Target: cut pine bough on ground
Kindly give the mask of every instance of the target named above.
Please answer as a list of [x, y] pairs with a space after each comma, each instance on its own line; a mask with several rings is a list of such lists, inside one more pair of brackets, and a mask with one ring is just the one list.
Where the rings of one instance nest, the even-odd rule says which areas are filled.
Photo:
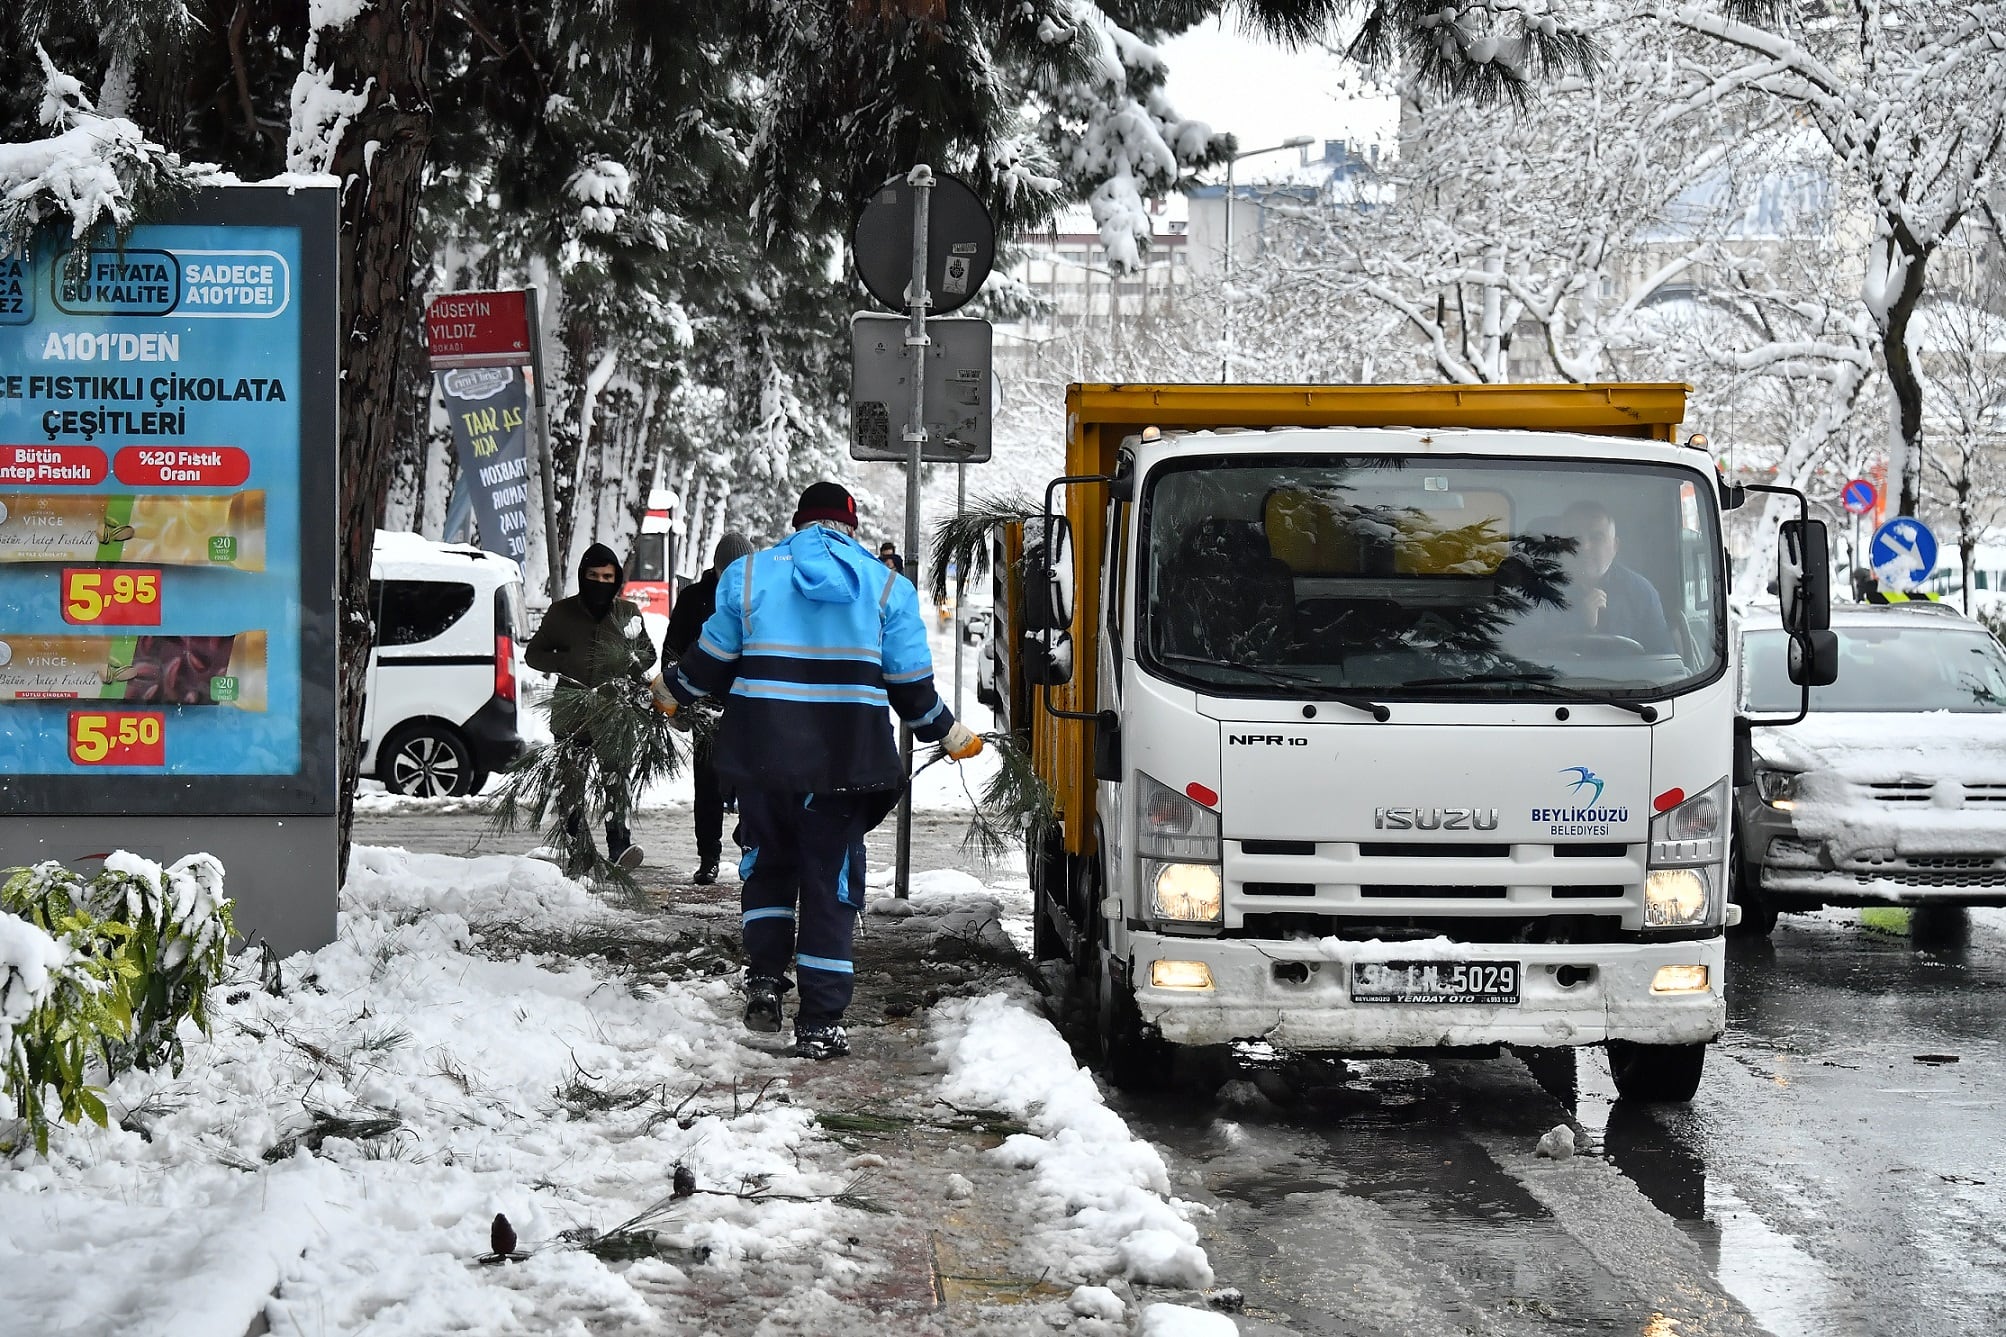
[[[704, 1310], [706, 1289], [750, 1276], [779, 1295], [830, 1285], [869, 1267], [848, 1239], [867, 1235], [868, 1209], [832, 1198], [869, 1191], [785, 1088], [785, 1061], [739, 1044], [735, 985], [706, 957], [686, 980], [565, 955], [565, 938], [645, 930], [546, 865], [515, 857], [464, 859], [357, 848], [334, 945], [282, 961], [268, 993], [255, 960], [239, 959], [210, 1000], [211, 1038], [184, 1028], [184, 1068], [125, 1073], [104, 1091], [109, 1126], [55, 1126], [47, 1158], [20, 1151], [0, 1174], [0, 1292], [8, 1296], [9, 1329], [168, 1337], [243, 1333], [259, 1315], [279, 1334], [680, 1330]], [[482, 1267], [505, 1214], [522, 1261]], [[544, 947], [522, 956], [488, 946], [529, 940]]]

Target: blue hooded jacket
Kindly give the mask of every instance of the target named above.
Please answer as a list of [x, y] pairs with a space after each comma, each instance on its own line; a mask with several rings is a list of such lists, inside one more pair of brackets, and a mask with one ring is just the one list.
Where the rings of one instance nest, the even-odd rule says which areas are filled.
[[734, 785], [796, 792], [897, 791], [905, 782], [887, 707], [897, 711], [923, 743], [941, 740], [955, 721], [935, 689], [925, 626], [913, 583], [889, 570], [854, 538], [822, 525], [809, 525], [780, 545], [734, 561], [718, 578], [715, 611], [666, 683], [684, 707], [708, 694], [727, 698], [713, 753], [720, 777]]

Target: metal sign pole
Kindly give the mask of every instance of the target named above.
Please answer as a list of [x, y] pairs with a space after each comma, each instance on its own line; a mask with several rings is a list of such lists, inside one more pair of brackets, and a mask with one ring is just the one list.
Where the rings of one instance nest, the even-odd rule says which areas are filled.
[[[963, 627], [966, 616], [965, 604], [966, 570], [957, 566], [954, 605], [950, 629], [953, 636], [954, 657], [953, 670], [953, 710], [958, 719], [963, 712]], [[964, 516], [966, 500], [966, 464], [957, 464], [956, 520]]]
[[[920, 506], [922, 452], [926, 439], [924, 412], [925, 361], [927, 346], [929, 199], [934, 180], [929, 166], [920, 163], [907, 178], [914, 195], [912, 275], [906, 294], [910, 307], [910, 322], [905, 341], [913, 356], [910, 409], [903, 437], [906, 447], [906, 560], [909, 575], [916, 588], [922, 580]], [[911, 869], [913, 736], [909, 725], [900, 724], [901, 761], [907, 780], [899, 805], [895, 894], [898, 899], [909, 898]]]
[[553, 603], [563, 597], [563, 561], [558, 549], [554, 473], [547, 416], [540, 322], [540, 291], [534, 285], [526, 290], [526, 297], [534, 391], [535, 418], [537, 430], [539, 469], [543, 496], [548, 596]]

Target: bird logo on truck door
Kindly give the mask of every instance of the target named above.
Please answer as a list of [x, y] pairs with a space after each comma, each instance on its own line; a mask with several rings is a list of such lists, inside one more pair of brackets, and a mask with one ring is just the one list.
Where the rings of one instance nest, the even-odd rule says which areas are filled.
[[1592, 785], [1594, 791], [1587, 801], [1591, 806], [1599, 800], [1604, 789], [1604, 781], [1588, 768], [1581, 765], [1563, 769], [1560, 774], [1576, 776], [1571, 785], [1571, 792], [1578, 795], [1582, 789]]

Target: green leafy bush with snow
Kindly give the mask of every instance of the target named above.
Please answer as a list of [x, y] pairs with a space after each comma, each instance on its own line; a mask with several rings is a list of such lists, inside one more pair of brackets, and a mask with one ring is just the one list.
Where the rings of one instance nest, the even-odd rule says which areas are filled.
[[40, 1151], [46, 1151], [51, 1114], [73, 1124], [86, 1116], [103, 1126], [107, 1110], [97, 1092], [102, 1081], [127, 1070], [168, 1064], [178, 1074], [184, 1057], [179, 1023], [188, 1018], [207, 1031], [206, 999], [226, 968], [234, 926], [220, 863], [208, 855], [190, 855], [168, 869], [120, 852], [92, 879], [54, 862], [0, 871], [0, 1117], [18, 1121]]

